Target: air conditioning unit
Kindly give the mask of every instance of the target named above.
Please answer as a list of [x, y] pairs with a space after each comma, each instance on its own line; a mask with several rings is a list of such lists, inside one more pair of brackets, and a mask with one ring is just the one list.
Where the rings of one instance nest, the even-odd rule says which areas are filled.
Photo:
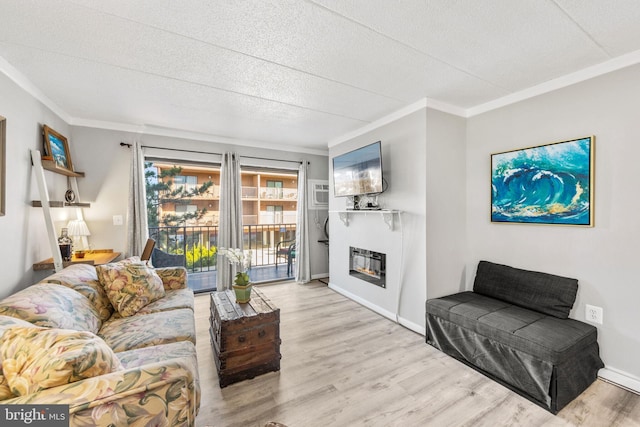
[[309, 209], [328, 209], [329, 197], [329, 184], [328, 180], [308, 180], [309, 190]]

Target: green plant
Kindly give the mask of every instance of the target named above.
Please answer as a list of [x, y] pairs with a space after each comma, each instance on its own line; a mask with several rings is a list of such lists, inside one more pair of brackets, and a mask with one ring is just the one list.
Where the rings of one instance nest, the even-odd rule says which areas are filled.
[[230, 264], [235, 265], [238, 271], [236, 272], [234, 284], [238, 286], [244, 286], [249, 285], [250, 279], [247, 270], [251, 267], [252, 251], [250, 250], [245, 251], [237, 248], [226, 248], [220, 247], [219, 254], [224, 256]]
[[238, 286], [245, 286], [249, 284], [250, 283], [250, 279], [247, 273], [245, 272], [238, 272], [235, 277], [234, 284]]
[[[187, 266], [190, 269], [201, 267], [211, 267], [216, 265], [217, 257], [217, 250], [216, 246], [211, 246], [208, 248], [204, 245], [197, 243], [192, 246], [188, 247], [185, 255]], [[182, 253], [183, 249], [178, 249], [176, 253]]]

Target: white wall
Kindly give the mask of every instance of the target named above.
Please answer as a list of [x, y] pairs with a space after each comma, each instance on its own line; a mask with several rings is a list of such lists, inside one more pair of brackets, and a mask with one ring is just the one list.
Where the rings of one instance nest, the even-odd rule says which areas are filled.
[[[638, 169], [640, 154], [640, 122], [639, 118], [640, 82], [640, 66], [634, 66], [468, 119], [467, 127], [468, 148], [467, 153], [467, 233], [469, 245], [468, 263], [468, 289], [472, 287], [472, 281], [478, 260], [484, 259], [517, 267], [577, 278], [579, 282], [578, 298], [570, 317], [584, 321], [584, 303], [602, 307], [604, 311], [604, 324], [598, 327], [601, 356], [609, 370], [622, 373], [635, 381], [636, 390], [640, 384], [640, 333], [638, 329], [640, 322], [640, 277], [638, 273], [640, 230], [638, 215], [640, 208]], [[591, 135], [596, 135], [595, 200], [595, 227], [541, 226], [490, 223], [490, 153], [499, 152], [571, 139]]]
[[[0, 234], [2, 241], [0, 248], [0, 298], [14, 292], [31, 284], [37, 275], [32, 270], [32, 264], [51, 256], [41, 208], [31, 208], [31, 200], [40, 200], [31, 166], [30, 149], [42, 149], [42, 125], [47, 124], [64, 135], [69, 135], [69, 129], [66, 123], [49, 109], [29, 95], [3, 74], [0, 72], [0, 115], [7, 118], [6, 147], [6, 215], [0, 217]], [[66, 177], [45, 171], [53, 192], [62, 196], [67, 187]], [[68, 213], [63, 210], [54, 210], [53, 215], [57, 226], [66, 223]], [[71, 156], [74, 161], [75, 150], [71, 147]]]
[[426, 217], [427, 291], [427, 299], [436, 298], [460, 291], [465, 287], [466, 234], [466, 119], [432, 109], [427, 109]]
[[[424, 302], [426, 297], [425, 236], [425, 202], [426, 113], [425, 108], [330, 148], [329, 158], [377, 141], [382, 142], [383, 175], [388, 184], [388, 190], [378, 198], [382, 208], [402, 211], [401, 216], [402, 225], [397, 224], [393, 230], [389, 230], [380, 213], [351, 214], [349, 226], [345, 226], [333, 211], [345, 210], [347, 203], [346, 198], [333, 198], [333, 180], [330, 181], [330, 261], [330, 287], [368, 306], [381, 314], [395, 319], [396, 314], [414, 330], [424, 331]], [[382, 288], [349, 275], [349, 246], [386, 253], [386, 288]], [[400, 295], [400, 311], [396, 311]], [[399, 221], [398, 216], [394, 214], [395, 220]]]
[[[464, 269], [465, 239], [465, 119], [422, 107], [417, 111], [330, 148], [330, 158], [376, 141], [382, 140], [383, 169], [389, 188], [379, 199], [382, 208], [402, 211], [400, 223], [395, 215], [396, 226], [393, 231], [389, 230], [378, 213], [351, 214], [349, 227], [345, 226], [334, 212], [330, 214], [330, 281], [332, 288], [391, 318], [399, 317], [400, 323], [420, 333], [424, 333], [425, 323], [424, 303], [427, 297], [455, 292], [460, 289]], [[387, 253], [387, 287], [383, 289], [348, 275], [348, 255], [349, 245]], [[329, 212], [346, 209], [345, 199], [331, 197]], [[400, 293], [400, 308], [397, 313], [397, 300]]]
[[[113, 248], [118, 251], [124, 251], [126, 247], [126, 226], [113, 226], [113, 215], [121, 215], [126, 218], [127, 210], [127, 198], [129, 186], [130, 149], [120, 146], [120, 142], [132, 143], [137, 137], [144, 145], [170, 148], [221, 153], [225, 151], [234, 151], [241, 155], [253, 156], [284, 160], [305, 160], [311, 162], [308, 169], [309, 179], [328, 179], [328, 158], [324, 156], [255, 148], [151, 135], [146, 135], [85, 127], [72, 127], [73, 141], [77, 154], [73, 161], [86, 172], [86, 178], [79, 180], [79, 191], [83, 200], [92, 202], [91, 209], [85, 209], [86, 221], [92, 233], [90, 240], [94, 248]], [[316, 241], [323, 238], [322, 226], [327, 215], [327, 210], [310, 211], [311, 271], [313, 277], [326, 277], [328, 273], [328, 255], [326, 246]]]

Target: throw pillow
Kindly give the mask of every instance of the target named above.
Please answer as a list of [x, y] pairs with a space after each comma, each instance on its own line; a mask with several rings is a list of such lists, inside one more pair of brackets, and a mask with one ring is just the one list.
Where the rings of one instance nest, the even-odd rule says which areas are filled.
[[121, 316], [126, 317], [134, 315], [142, 308], [148, 304], [161, 298], [165, 295], [164, 287], [162, 281], [152, 268], [149, 268], [144, 262], [130, 262], [126, 263], [118, 263], [95, 266], [100, 282], [104, 287], [111, 303]]
[[73, 264], [56, 273], [49, 276], [42, 280], [41, 283], [52, 283], [62, 285], [70, 288], [85, 296], [91, 302], [98, 313], [102, 321], [108, 320], [111, 316], [113, 312], [113, 308], [102, 285], [98, 282], [95, 266], [87, 264]]
[[45, 389], [124, 369], [112, 350], [104, 341], [92, 333], [85, 331], [16, 326], [4, 331], [0, 345], [0, 356], [4, 378], [10, 390], [15, 396], [24, 396]]
[[102, 325], [99, 315], [94, 306], [86, 297], [72, 289], [58, 284], [40, 283], [28, 287], [5, 298], [0, 301], [0, 315], [15, 317], [29, 322], [37, 326], [64, 329], [82, 330], [97, 333]]

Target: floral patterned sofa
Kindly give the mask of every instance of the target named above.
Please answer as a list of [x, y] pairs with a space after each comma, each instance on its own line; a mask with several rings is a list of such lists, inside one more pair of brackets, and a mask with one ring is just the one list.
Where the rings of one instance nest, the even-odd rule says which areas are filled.
[[70, 425], [94, 426], [125, 425], [194, 425], [199, 406], [200, 393], [195, 345], [194, 301], [193, 292], [186, 287], [186, 270], [181, 267], [152, 269], [135, 257], [116, 263], [96, 267], [84, 264], [72, 265], [0, 301], [0, 404], [69, 404]]

